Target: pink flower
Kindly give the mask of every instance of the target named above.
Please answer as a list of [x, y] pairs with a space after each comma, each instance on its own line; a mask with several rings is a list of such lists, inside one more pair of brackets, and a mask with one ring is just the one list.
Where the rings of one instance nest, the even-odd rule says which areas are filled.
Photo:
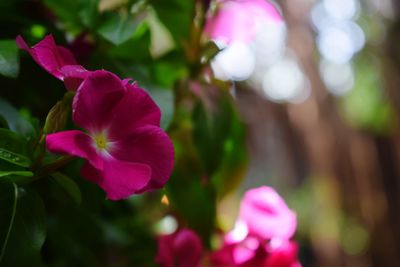
[[79, 126], [87, 131], [72, 130], [46, 135], [46, 145], [48, 150], [54, 153], [67, 154], [84, 158], [86, 162], [81, 171], [82, 176], [97, 184], [106, 192], [108, 199], [115, 200], [126, 198], [135, 193], [139, 193], [164, 186], [172, 172], [174, 154], [173, 145], [167, 134], [159, 127], [161, 114], [159, 108], [144, 90], [126, 80], [121, 81], [118, 77], [106, 71], [85, 72], [86, 77], [79, 87], [73, 102], [73, 121]]
[[263, 25], [265, 23], [270, 21], [275, 22], [281, 22], [282, 18], [274, 6], [266, 0], [220, 0], [216, 11], [213, 15], [208, 17], [205, 26], [205, 34], [212, 39], [224, 42], [225, 44], [229, 44], [234, 41], [245, 42], [245, 43], [251, 41]]
[[225, 242], [221, 249], [218, 250], [211, 254], [210, 259], [212, 266], [219, 267], [233, 267], [256, 266], [261, 266], [265, 260], [267, 254], [266, 250], [262, 248], [261, 244], [259, 239], [252, 237], [247, 236], [247, 237], [240, 241], [235, 243], [229, 243]]
[[293, 235], [296, 229], [297, 222], [295, 213], [287, 207], [285, 202], [274, 189], [266, 186], [263, 186], [258, 188], [252, 189], [246, 192], [241, 202], [239, 220], [243, 221], [247, 226], [250, 234], [258, 236], [264, 239], [278, 238], [281, 239], [290, 239]]
[[85, 79], [93, 72], [87, 70], [83, 67], [79, 65], [66, 65], [61, 68], [60, 71], [62, 73], [65, 87], [69, 90], [74, 91], [76, 91], [84, 80]]
[[210, 262], [216, 267], [252, 267], [256, 266], [265, 267], [302, 267], [296, 257], [298, 249], [296, 243], [289, 240], [293, 235], [296, 229], [296, 216], [294, 212], [289, 209], [284, 201], [275, 190], [269, 187], [264, 186], [249, 190], [245, 194], [241, 202], [239, 217], [233, 230], [224, 236], [224, 242], [222, 248], [210, 255]]
[[35, 45], [31, 49], [27, 44], [21, 36], [17, 36], [16, 41], [18, 47], [28, 52], [37, 63], [47, 71], [58, 79], [63, 80], [65, 75], [60, 71], [63, 66], [70, 65], [78, 65], [72, 53], [67, 49], [61, 46], [57, 46], [52, 35], [47, 35], [44, 39]]
[[188, 229], [182, 229], [172, 234], [159, 237], [158, 242], [158, 252], [156, 258], [156, 263], [160, 264], [163, 267], [200, 267], [201, 257], [202, 259], [203, 250], [201, 242], [198, 236], [192, 231]]
[[254, 237], [248, 236], [243, 241], [232, 244], [226, 244], [219, 250], [211, 254], [210, 259], [212, 266], [219, 267], [301, 267], [301, 265], [297, 258], [298, 248], [297, 244], [293, 241], [280, 241], [279, 245], [274, 244], [274, 240], [266, 242]]
[[290, 241], [272, 240], [267, 248], [269, 255], [266, 259], [264, 265], [266, 267], [301, 267], [301, 265], [297, 258], [298, 250], [298, 246], [296, 242]]

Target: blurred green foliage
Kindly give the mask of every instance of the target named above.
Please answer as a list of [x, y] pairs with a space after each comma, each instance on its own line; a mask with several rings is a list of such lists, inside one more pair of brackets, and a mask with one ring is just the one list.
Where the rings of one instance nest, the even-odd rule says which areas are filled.
[[[154, 266], [154, 258], [157, 250], [155, 225], [167, 214], [174, 214], [180, 227], [189, 226], [201, 236], [205, 247], [210, 247], [216, 228], [216, 203], [236, 187], [243, 177], [247, 162], [247, 154], [244, 148], [245, 131], [226, 85], [205, 79], [209, 66], [200, 60], [204, 55], [209, 60], [218, 51], [200, 38], [202, 22], [194, 1], [182, 0], [116, 1], [108, 0], [45, 0], [41, 1], [5, 0], [0, 2], [0, 26], [5, 30], [0, 33], [0, 82], [2, 86], [0, 104], [0, 266]], [[25, 52], [18, 52], [14, 39], [20, 33], [31, 46], [48, 34], [52, 34], [60, 45], [65, 46], [73, 52], [80, 64], [91, 70], [104, 69], [114, 72], [122, 78], [130, 77], [149, 92], [162, 110], [161, 127], [168, 132], [174, 142], [176, 155], [175, 169], [165, 190], [160, 190], [118, 202], [106, 201], [103, 192], [95, 185], [83, 179], [79, 174], [82, 160], [75, 159], [68, 165], [49, 175], [37, 163], [42, 161], [52, 166], [67, 159], [48, 154], [43, 149], [43, 126], [46, 133], [72, 128], [71, 116], [66, 116], [65, 103], [59, 102], [66, 91], [62, 84], [40, 68]], [[167, 207], [160, 203], [163, 196], [169, 199]], [[193, 83], [200, 87], [200, 91], [194, 92]]]

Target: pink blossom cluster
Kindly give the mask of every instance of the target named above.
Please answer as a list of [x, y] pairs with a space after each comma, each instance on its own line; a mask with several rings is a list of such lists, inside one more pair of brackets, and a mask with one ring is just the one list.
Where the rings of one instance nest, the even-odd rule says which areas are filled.
[[222, 247], [211, 255], [212, 266], [225, 267], [299, 267], [301, 266], [297, 258], [297, 252], [298, 248], [296, 243], [290, 240], [295, 233], [297, 222], [295, 213], [289, 209], [285, 202], [274, 189], [266, 186], [253, 189], [246, 192], [241, 202], [240, 208], [239, 217], [233, 230], [224, 236], [224, 242]]
[[246, 43], [250, 42], [266, 23], [271, 22], [276, 23], [282, 21], [282, 17], [273, 4], [266, 0], [218, 0], [216, 10], [207, 17], [204, 33], [211, 39], [222, 42], [227, 45], [233, 42], [242, 42]]
[[158, 253], [155, 260], [157, 264], [163, 267], [201, 267], [201, 263], [203, 255], [203, 249], [201, 241], [197, 234], [191, 230], [187, 228], [180, 229], [172, 234], [160, 236], [158, 239]]
[[64, 82], [67, 89], [76, 92], [72, 106], [72, 120], [81, 130], [68, 130], [46, 135], [46, 147], [50, 152], [80, 157], [86, 160], [81, 170], [82, 176], [100, 186], [105, 192], [108, 199], [115, 200], [123, 199], [135, 194], [158, 188], [163, 187], [169, 178], [173, 168], [174, 156], [173, 144], [168, 136], [160, 127], [161, 112], [157, 105], [146, 92], [130, 79], [121, 80], [117, 75], [105, 70], [89, 71], [77, 64], [76, 60], [69, 50], [56, 44], [53, 38], [50, 34], [31, 48], [26, 43], [19, 35], [16, 40], [19, 47], [27, 51], [38, 64], [55, 77]]
[[163, 267], [170, 267], [174, 266], [183, 267], [197, 267], [201, 266], [202, 262], [208, 262], [211, 266], [218, 267], [302, 267], [297, 257], [298, 249], [297, 243], [291, 240], [295, 232], [297, 223], [295, 213], [289, 209], [285, 202], [278, 194], [275, 190], [269, 187], [265, 186], [253, 189], [246, 192], [241, 202], [239, 217], [233, 230], [223, 236], [223, 244], [218, 250], [211, 253], [205, 258], [199, 237], [191, 230], [184, 228], [172, 234], [159, 237], [158, 242], [158, 254], [155, 261]]

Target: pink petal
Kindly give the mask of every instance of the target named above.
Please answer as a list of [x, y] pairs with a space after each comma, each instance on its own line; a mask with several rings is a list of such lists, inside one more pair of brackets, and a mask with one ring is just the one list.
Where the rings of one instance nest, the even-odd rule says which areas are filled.
[[82, 167], [80, 171], [81, 176], [85, 178], [89, 181], [95, 183], [99, 183], [103, 178], [103, 176], [101, 170], [94, 168], [89, 162], [85, 162]]
[[266, 21], [282, 22], [282, 18], [274, 6], [266, 0], [251, 0], [233, 1], [230, 0], [226, 1], [220, 1], [219, 6], [214, 16], [208, 17], [205, 26], [205, 32], [211, 39], [222, 41], [226, 44], [233, 42], [247, 42], [251, 41]]
[[157, 263], [164, 267], [171, 267], [175, 266], [184, 267], [199, 267], [203, 253], [203, 249], [201, 241], [199, 237], [192, 231], [188, 229], [181, 229], [174, 233], [169, 235], [160, 236], [158, 239], [158, 252], [156, 258]]
[[66, 154], [83, 158], [88, 160], [90, 163], [98, 168], [102, 168], [103, 163], [101, 158], [99, 157], [93, 144], [93, 141], [91, 137], [83, 132], [76, 130], [71, 130], [69, 131], [64, 131], [51, 134], [46, 136], [46, 147], [50, 152], [58, 154]]
[[118, 159], [110, 158], [104, 162], [104, 172], [102, 172], [102, 179], [98, 180], [98, 184], [106, 193], [108, 199], [113, 200], [118, 200], [126, 198], [140, 191], [144, 187], [146, 186], [150, 179], [151, 175], [151, 170], [149, 166], [144, 164], [127, 162], [116, 160]]
[[253, 17], [253, 19], [258, 20], [264, 20], [268, 19], [276, 22], [280, 22], [283, 20], [281, 15], [277, 9], [271, 2], [272, 1], [264, 0], [244, 0], [240, 1], [243, 5]]
[[35, 45], [31, 48], [28, 46], [21, 36], [17, 36], [16, 41], [17, 45], [22, 49], [26, 51], [31, 54], [32, 58], [42, 67], [47, 71], [58, 79], [63, 80], [63, 75], [60, 71], [61, 67], [68, 65], [78, 65], [74, 57], [70, 51], [65, 48], [61, 46], [57, 46], [52, 36], [48, 34], [44, 39]]
[[238, 2], [228, 1], [221, 4], [215, 16], [209, 18], [206, 23], [205, 28], [205, 33], [212, 39], [222, 41], [226, 44], [236, 41], [249, 42], [254, 37], [255, 33], [253, 27], [253, 20], [244, 10]]
[[240, 219], [247, 224], [250, 233], [265, 239], [275, 238], [290, 239], [293, 235], [296, 229], [297, 222], [295, 213], [289, 209], [284, 201], [275, 190], [269, 187], [264, 186], [258, 188], [252, 189], [246, 192], [241, 202], [240, 213]]
[[218, 250], [211, 253], [210, 256], [210, 261], [212, 264], [212, 266], [218, 267], [223, 266], [227, 266], [231, 267], [233, 266], [237, 266], [237, 264], [236, 264], [233, 256], [233, 252], [237, 245], [236, 244], [232, 244], [228, 245], [225, 244], [223, 247]]
[[160, 110], [156, 104], [146, 92], [135, 84], [125, 84], [127, 91], [124, 97], [113, 110], [111, 118], [112, 124], [109, 132], [111, 139], [121, 139], [132, 133], [138, 127], [146, 125], [160, 126], [160, 122], [161, 114]]
[[151, 182], [139, 192], [142, 192], [153, 189], [159, 188], [165, 185], [171, 174], [174, 162], [174, 151], [172, 142], [166, 133], [158, 127], [150, 125], [148, 125], [136, 129], [131, 135], [121, 141], [116, 143], [110, 152], [117, 159], [125, 161], [142, 163], [149, 165], [152, 171]]
[[70, 65], [77, 65], [77, 62], [72, 52], [68, 49], [62, 46], [57, 46], [58, 50], [58, 54], [60, 62], [60, 67]]
[[63, 75], [64, 79], [64, 83], [67, 89], [72, 91], [76, 91], [82, 83], [84, 79], [88, 77], [91, 73], [92, 72], [85, 69], [85, 68], [79, 65], [68, 65], [61, 68], [60, 71]]
[[121, 81], [117, 76], [109, 72], [100, 70], [92, 72], [84, 81], [79, 88], [73, 102], [73, 119], [76, 124], [88, 130], [93, 133], [96, 133], [108, 128], [113, 122], [109, 119], [113, 110], [122, 99], [126, 92], [126, 90]]
[[158, 237], [158, 249], [157, 254], [155, 259], [156, 263], [163, 267], [174, 267], [174, 253], [173, 248], [171, 245], [173, 242], [175, 234], [171, 234], [169, 235], [165, 235]]
[[267, 267], [301, 267], [301, 265], [298, 260], [297, 253], [298, 255], [298, 247], [296, 243], [292, 241], [283, 241], [283, 242], [279, 247], [272, 249], [269, 251], [269, 255], [265, 262], [264, 266]]
[[242, 264], [248, 261], [251, 261], [256, 255], [256, 250], [250, 249], [249, 248], [245, 246], [237, 245], [233, 250], [233, 258], [235, 263], [238, 264]]
[[195, 267], [199, 266], [201, 259], [203, 251], [202, 244], [200, 238], [192, 231], [188, 229], [181, 229], [176, 235], [173, 244], [176, 260], [178, 262], [180, 267]]

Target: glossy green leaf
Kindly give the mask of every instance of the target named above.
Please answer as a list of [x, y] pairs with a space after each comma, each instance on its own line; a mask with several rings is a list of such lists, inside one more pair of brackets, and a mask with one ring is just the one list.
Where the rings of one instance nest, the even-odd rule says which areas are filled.
[[27, 147], [27, 143], [24, 139], [14, 132], [6, 129], [0, 128], [0, 159], [19, 166], [24, 167], [29, 167], [32, 161], [26, 156], [28, 148]]
[[82, 200], [81, 192], [78, 186], [74, 181], [74, 180], [63, 174], [59, 172], [56, 172], [51, 175], [57, 184], [59, 184], [74, 201], [75, 203], [80, 204]]
[[28, 171], [0, 171], [0, 178], [2, 177], [14, 175], [17, 176], [28, 177], [32, 177], [34, 174], [32, 172]]
[[106, 22], [101, 25], [97, 31], [101, 36], [115, 45], [119, 45], [123, 43], [133, 36], [134, 33], [140, 22], [138, 19], [129, 16], [125, 16], [114, 14], [104, 21]]
[[5, 76], [15, 78], [18, 76], [19, 72], [19, 68], [18, 51], [15, 40], [0, 40], [0, 74], [4, 75]]
[[20, 154], [15, 153], [11, 151], [5, 150], [7, 149], [0, 148], [0, 159], [4, 160], [16, 165], [23, 167], [29, 167], [31, 163], [30, 159]]
[[6, 101], [0, 98], [0, 114], [6, 121], [8, 123], [9, 129], [13, 131], [21, 134], [26, 137], [31, 137], [35, 135], [35, 130], [31, 123], [20, 114], [19, 111]]
[[13, 183], [0, 183], [0, 243], [0, 265], [4, 256], [13, 226], [16, 212], [17, 202], [18, 190], [17, 186]]
[[45, 239], [46, 234], [45, 211], [43, 203], [39, 195], [31, 189], [25, 188], [18, 188], [17, 197], [14, 220], [10, 232], [7, 244], [5, 248], [1, 266], [41, 266], [41, 258], [40, 251]]

